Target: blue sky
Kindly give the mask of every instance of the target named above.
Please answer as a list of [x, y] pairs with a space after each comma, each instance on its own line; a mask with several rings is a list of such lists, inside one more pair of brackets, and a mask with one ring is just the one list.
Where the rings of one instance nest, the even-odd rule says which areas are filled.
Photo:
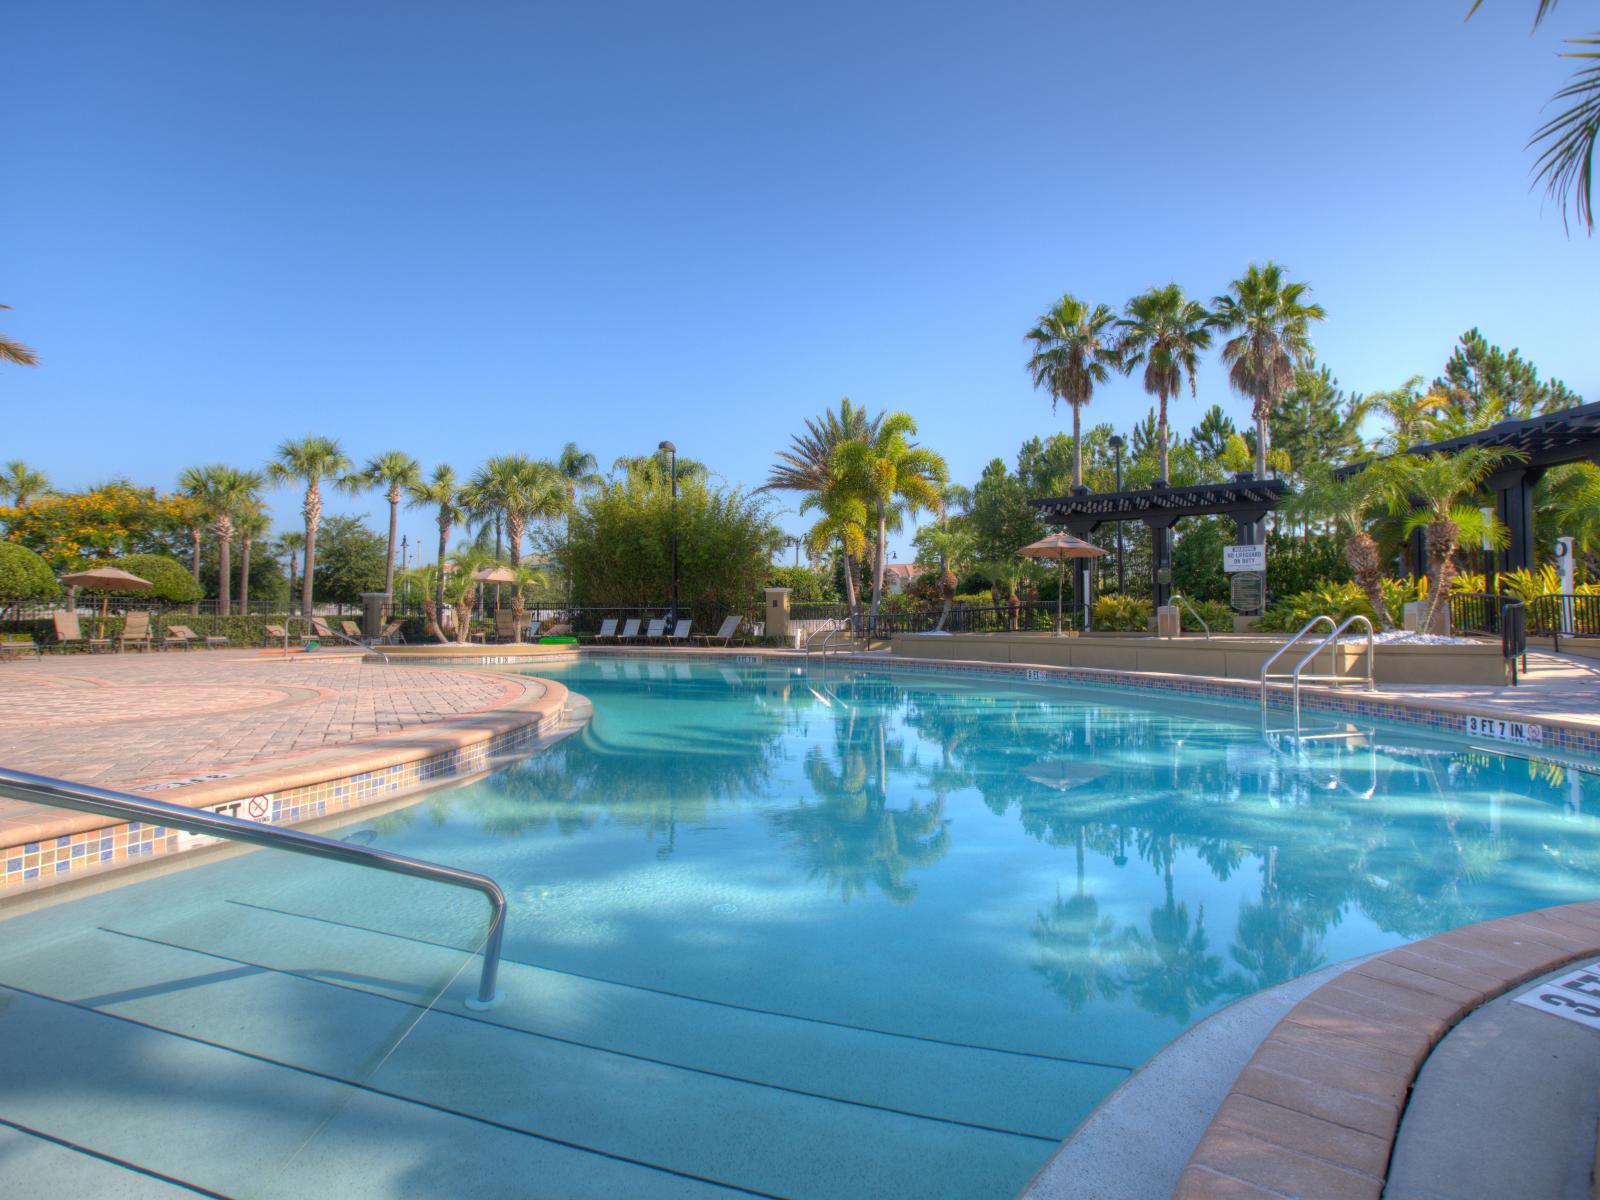
[[[1029, 436], [1065, 427], [1024, 376], [1022, 332], [1063, 289], [1112, 304], [1169, 279], [1208, 299], [1255, 258], [1285, 261], [1330, 312], [1317, 347], [1345, 387], [1368, 391], [1439, 370], [1455, 337], [1472, 325], [1600, 399], [1599, 241], [1565, 233], [1557, 210], [1529, 185], [1526, 138], [1570, 68], [1554, 56], [1561, 37], [1587, 31], [1575, 9], [1530, 37], [1533, 0], [1493, 0], [1468, 24], [1465, 0], [1342, 3], [814, 4], [218, 3], [118, 1], [14, 6], [7, 20], [0, 279], [4, 330], [38, 350], [43, 366], [0, 374], [0, 459], [23, 456], [65, 487], [120, 473], [165, 487], [191, 462], [261, 463], [285, 435], [329, 433], [359, 457], [394, 447], [467, 471], [493, 452], [552, 454], [569, 438], [609, 462], [669, 438], [732, 482], [755, 485], [800, 420], [848, 396], [872, 408], [908, 409], [964, 482]], [[1089, 418], [1129, 425], [1149, 406], [1135, 380], [1117, 380], [1095, 398]], [[1172, 418], [1184, 430], [1210, 402], [1245, 413], [1213, 363]], [[374, 497], [333, 501], [333, 510], [381, 513]], [[295, 497], [277, 494], [279, 528], [297, 520]]]

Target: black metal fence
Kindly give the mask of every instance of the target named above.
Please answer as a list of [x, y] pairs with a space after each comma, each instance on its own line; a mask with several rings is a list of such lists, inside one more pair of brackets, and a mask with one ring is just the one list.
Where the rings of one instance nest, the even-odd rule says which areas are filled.
[[[1566, 594], [1546, 594], [1527, 603], [1527, 631], [1530, 636], [1551, 636], [1558, 646], [1561, 637], [1600, 637], [1600, 595]], [[1505, 605], [1518, 602], [1515, 596], [1478, 593], [1457, 593], [1450, 596], [1451, 627], [1458, 632], [1498, 635], [1502, 632]]]

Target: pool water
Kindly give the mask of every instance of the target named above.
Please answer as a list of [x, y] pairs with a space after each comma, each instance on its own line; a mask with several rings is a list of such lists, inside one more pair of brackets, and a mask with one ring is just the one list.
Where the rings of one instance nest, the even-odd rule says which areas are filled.
[[[13, 918], [0, 927], [0, 1023], [101, 1048], [136, 1081], [107, 1097], [105, 1073], [23, 1071], [0, 1100], [0, 1118], [147, 1171], [233, 1195], [692, 1195], [1010, 1197], [1101, 1099], [1179, 1032], [1231, 1001], [1329, 963], [1482, 919], [1600, 895], [1600, 778], [1377, 722], [1298, 751], [1266, 745], [1251, 707], [970, 674], [593, 657], [541, 669], [593, 703], [591, 723], [544, 753], [346, 829], [346, 837], [493, 875], [510, 898], [501, 1009], [468, 1014], [482, 904], [466, 894], [263, 852], [227, 859]], [[127, 1131], [125, 1108], [182, 1063], [182, 1075], [216, 1084], [194, 1108], [164, 1096]], [[160, 1145], [177, 1121], [241, 1124], [227, 1152]]]

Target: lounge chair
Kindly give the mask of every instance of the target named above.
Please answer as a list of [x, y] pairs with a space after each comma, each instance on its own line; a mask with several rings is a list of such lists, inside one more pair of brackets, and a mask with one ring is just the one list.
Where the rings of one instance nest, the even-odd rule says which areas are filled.
[[40, 656], [40, 650], [34, 638], [30, 635], [5, 635], [0, 637], [0, 661], [10, 657], [21, 657], [27, 654], [31, 654], [36, 657]]
[[618, 621], [614, 618], [608, 618], [603, 620], [599, 631], [593, 635], [589, 635], [590, 640], [594, 642], [609, 641], [616, 641]]
[[724, 647], [728, 647], [742, 623], [743, 618], [737, 614], [726, 617], [716, 634], [701, 634], [695, 635], [696, 640], [703, 641], [708, 647], [715, 641], [720, 641]]
[[553, 622], [541, 630], [539, 634], [540, 637], [572, 637], [572, 625], [567, 622]]
[[364, 634], [360, 626], [353, 621], [349, 620], [343, 620], [340, 624], [342, 630], [346, 637], [359, 642], [363, 640]]
[[188, 626], [180, 625], [172, 625], [167, 627], [162, 637], [161, 646], [163, 650], [171, 648], [179, 648], [187, 650], [201, 640], [196, 635]]
[[494, 616], [494, 624], [493, 639], [497, 642], [503, 642], [514, 643], [519, 641], [517, 625], [514, 615], [510, 609], [496, 609]]
[[684, 644], [689, 641], [692, 624], [692, 619], [682, 619], [677, 621], [671, 632], [665, 636], [665, 641], [669, 644]]
[[666, 620], [662, 618], [650, 620], [646, 633], [643, 635], [644, 640], [653, 642], [662, 640], [665, 635]]
[[621, 632], [616, 637], [617, 642], [631, 642], [639, 640], [641, 620], [636, 618], [626, 619]]
[[53, 613], [53, 622], [56, 646], [64, 651], [70, 649], [85, 649], [92, 652], [102, 648], [109, 650], [113, 648], [112, 639], [101, 637], [85, 637], [80, 630], [79, 619], [76, 612], [58, 612]]
[[311, 618], [311, 631], [299, 635], [302, 646], [311, 641], [316, 641], [320, 643], [331, 644], [339, 640], [338, 637], [322, 618]]
[[148, 651], [152, 648], [150, 614], [144, 611], [134, 611], [126, 614], [123, 627], [117, 639], [117, 647], [119, 651], [125, 652], [132, 646]]
[[267, 624], [263, 628], [263, 646], [269, 645], [275, 642], [281, 646], [287, 641], [287, 635], [283, 625]]
[[385, 644], [404, 643], [404, 639], [400, 631], [404, 621], [398, 620], [390, 620], [383, 628], [374, 640]]

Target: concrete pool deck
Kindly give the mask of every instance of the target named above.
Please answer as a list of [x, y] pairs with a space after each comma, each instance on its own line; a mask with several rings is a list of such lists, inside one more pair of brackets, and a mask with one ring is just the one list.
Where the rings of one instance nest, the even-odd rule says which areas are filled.
[[[489, 753], [556, 721], [566, 703], [566, 688], [553, 682], [505, 673], [363, 661], [360, 653], [336, 651], [287, 659], [232, 652], [137, 655], [71, 655], [0, 666], [0, 765], [286, 825], [365, 804], [428, 780], [481, 768]], [[0, 797], [0, 886], [7, 889], [53, 881], [56, 875], [181, 848], [177, 832], [118, 826], [94, 815], [47, 808]]]

